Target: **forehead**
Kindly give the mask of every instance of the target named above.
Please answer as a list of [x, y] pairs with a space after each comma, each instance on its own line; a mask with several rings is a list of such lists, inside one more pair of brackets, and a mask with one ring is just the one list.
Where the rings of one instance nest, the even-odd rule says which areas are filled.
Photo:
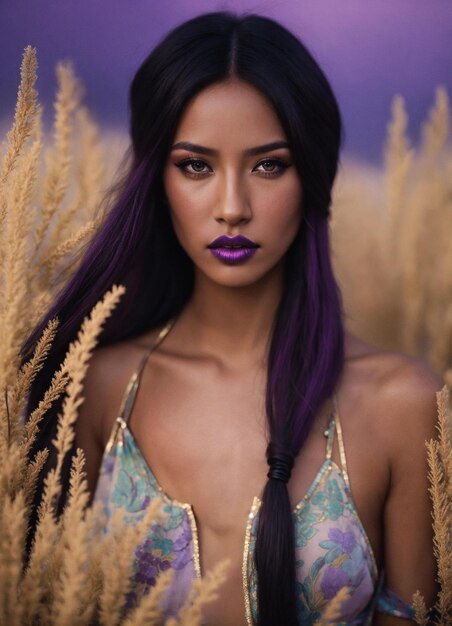
[[271, 104], [264, 95], [252, 86], [237, 79], [230, 80], [212, 85], [198, 93], [187, 106], [180, 121], [174, 141], [189, 141], [209, 147], [226, 150], [230, 148], [247, 148], [280, 139], [287, 139], [279, 120]]

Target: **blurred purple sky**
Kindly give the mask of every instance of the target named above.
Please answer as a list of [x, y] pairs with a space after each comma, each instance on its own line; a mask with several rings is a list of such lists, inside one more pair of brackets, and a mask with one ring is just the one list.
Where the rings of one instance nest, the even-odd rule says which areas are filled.
[[153, 46], [175, 25], [199, 13], [223, 9], [258, 13], [277, 19], [298, 35], [310, 49], [325, 71], [337, 95], [344, 119], [346, 135], [345, 150], [368, 161], [379, 163], [392, 98], [397, 92], [404, 96], [410, 118], [410, 137], [417, 142], [420, 125], [433, 102], [435, 86], [443, 84], [452, 95], [452, 0], [442, 0], [253, 0], [78, 0], [0, 0], [0, 123], [12, 118], [17, 89], [22, 51], [28, 43], [38, 50], [39, 74], [38, 87], [48, 120], [52, 113], [51, 104], [55, 87], [54, 68], [57, 60], [71, 58], [87, 89], [86, 101], [101, 127], [127, 128], [127, 89], [137, 67]]

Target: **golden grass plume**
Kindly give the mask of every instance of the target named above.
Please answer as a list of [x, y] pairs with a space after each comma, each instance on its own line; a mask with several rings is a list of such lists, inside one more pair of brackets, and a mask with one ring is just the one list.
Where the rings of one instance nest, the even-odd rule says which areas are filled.
[[[0, 171], [0, 387], [0, 513], [0, 624], [59, 626], [63, 624], [86, 626], [94, 621], [101, 626], [161, 623], [160, 601], [170, 582], [170, 575], [162, 576], [153, 590], [126, 616], [124, 608], [134, 564], [134, 551], [145, 531], [156, 520], [159, 504], [156, 500], [136, 526], [123, 526], [119, 512], [111, 533], [104, 535], [99, 507], [87, 507], [89, 498], [82, 451], [78, 449], [72, 461], [68, 499], [62, 515], [57, 517], [56, 506], [61, 493], [61, 471], [63, 462], [74, 441], [73, 425], [83, 398], [83, 382], [91, 356], [105, 321], [112, 312], [124, 291], [123, 286], [113, 286], [96, 305], [86, 319], [44, 395], [27, 422], [23, 421], [26, 398], [32, 382], [44, 363], [58, 328], [58, 320], [51, 320], [33, 350], [23, 361], [20, 349], [31, 330], [48, 307], [57, 288], [55, 278], [66, 271], [66, 264], [93, 233], [100, 222], [96, 204], [103, 190], [103, 157], [96, 127], [80, 103], [81, 89], [70, 64], [59, 64], [53, 140], [44, 157], [40, 112], [35, 88], [37, 63], [35, 50], [29, 46], [24, 53], [15, 118], [4, 147]], [[41, 420], [49, 408], [64, 393], [54, 445], [56, 452], [56, 466], [47, 473], [39, 507], [37, 529], [27, 558], [26, 541], [32, 501], [38, 477], [47, 458], [48, 450], [39, 451], [31, 462], [28, 457]], [[220, 564], [218, 570], [198, 583], [195, 596], [184, 609], [184, 623], [196, 626], [202, 606], [213, 596], [213, 587], [220, 584], [225, 566]], [[78, 147], [73, 137], [77, 123], [80, 130]]]
[[328, 604], [320, 619], [316, 622], [314, 626], [333, 626], [338, 623], [342, 613], [342, 606], [350, 597], [350, 588], [344, 587], [336, 594]]
[[[437, 578], [440, 589], [435, 607], [438, 617], [436, 624], [443, 626], [452, 626], [452, 620], [452, 459], [452, 414], [450, 408], [450, 399], [448, 390], [446, 386], [437, 394], [438, 414], [438, 439], [426, 442], [428, 458], [430, 486], [430, 491], [433, 507], [434, 551], [437, 564]], [[422, 625], [426, 619], [426, 608], [422, 598], [418, 592], [414, 599], [417, 623]]]
[[384, 153], [384, 168], [380, 169], [345, 160], [334, 189], [332, 216], [332, 245], [335, 268], [343, 294], [348, 327], [359, 336], [384, 349], [400, 351], [423, 358], [451, 385], [452, 379], [452, 249], [450, 242], [452, 227], [452, 150], [449, 138], [450, 119], [448, 96], [444, 88], [438, 87], [434, 104], [423, 127], [422, 140], [417, 148], [413, 147], [407, 135], [408, 116], [401, 95], [394, 99]]
[[[89, 624], [95, 616], [101, 625], [161, 623], [159, 603], [170, 582], [170, 574], [159, 578], [156, 586], [129, 615], [123, 616], [124, 595], [129, 587], [133, 549], [145, 527], [128, 528], [120, 541], [121, 520], [117, 518], [109, 535], [99, 539], [100, 515], [96, 507], [86, 508], [88, 498], [82, 451], [73, 458], [68, 504], [61, 518], [56, 517], [55, 504], [61, 490], [60, 473], [62, 460], [73, 442], [72, 426], [81, 402], [85, 370], [104, 322], [120, 298], [123, 288], [115, 286], [93, 310], [27, 424], [21, 422], [28, 388], [44, 362], [58, 328], [58, 320], [51, 321], [26, 362], [22, 363], [20, 346], [52, 300], [59, 276], [67, 277], [80, 246], [87, 242], [102, 220], [97, 204], [105, 188], [105, 170], [114, 168], [106, 162], [100, 133], [81, 103], [82, 90], [69, 63], [58, 64], [58, 84], [52, 142], [45, 152], [36, 88], [37, 53], [29, 46], [24, 53], [15, 117], [0, 158], [0, 408], [0, 624]], [[334, 258], [344, 296], [349, 327], [358, 334], [385, 348], [401, 350], [423, 357], [452, 385], [452, 290], [450, 233], [452, 224], [452, 153], [448, 142], [449, 108], [446, 90], [439, 88], [418, 149], [412, 147], [406, 133], [408, 119], [402, 97], [395, 98], [385, 149], [384, 172], [349, 163], [343, 168], [335, 189], [332, 230]], [[437, 606], [442, 625], [451, 623], [452, 567], [451, 561], [452, 459], [448, 402], [445, 394], [439, 396], [439, 440], [428, 444], [431, 489], [434, 511], [435, 547], [441, 591]], [[48, 452], [42, 451], [29, 463], [28, 454], [44, 413], [65, 392], [55, 444], [58, 451], [58, 465], [47, 477], [41, 503], [38, 529], [28, 563], [23, 559], [31, 499]], [[202, 606], [212, 600], [225, 575], [226, 562], [194, 586], [191, 598], [177, 622], [193, 626], [201, 621]], [[421, 596], [415, 596], [418, 624], [426, 617]], [[324, 618], [334, 622], [337, 606], [332, 604]], [[157, 510], [150, 508], [144, 524], [150, 524]]]

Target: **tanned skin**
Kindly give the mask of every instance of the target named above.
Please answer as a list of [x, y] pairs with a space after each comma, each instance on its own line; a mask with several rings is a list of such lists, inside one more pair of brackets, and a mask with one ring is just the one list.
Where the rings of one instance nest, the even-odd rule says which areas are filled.
[[[278, 118], [265, 98], [256, 89], [233, 78], [203, 91], [187, 106], [173, 144], [189, 143], [216, 151], [208, 154], [184, 147], [172, 150], [165, 165], [164, 183], [176, 234], [195, 265], [195, 290], [171, 331], [148, 360], [129, 426], [146, 460], [166, 493], [172, 498], [192, 504], [199, 531], [201, 569], [204, 573], [225, 557], [231, 560], [228, 580], [220, 590], [219, 599], [205, 608], [205, 624], [245, 624], [245, 612], [241, 572], [246, 522], [254, 496], [261, 494], [268, 469], [265, 459], [266, 437], [265, 396], [267, 352], [272, 321], [282, 292], [282, 260], [301, 222], [302, 184], [293, 163], [289, 146], [249, 155], [249, 149], [287, 140]], [[379, 566], [384, 563], [386, 584], [408, 603], [418, 588], [429, 604], [435, 595], [430, 503], [428, 489], [425, 441], [435, 436], [436, 394], [442, 383], [422, 362], [397, 354], [381, 352], [347, 333], [344, 366], [337, 393], [353, 499]], [[152, 344], [159, 331], [153, 331], [133, 340], [96, 350], [87, 376], [84, 401], [77, 424], [77, 443], [85, 450], [90, 490], [94, 490], [104, 449], [120, 407], [123, 392], [146, 347]], [[293, 507], [303, 498], [325, 458], [325, 429], [332, 409], [330, 400], [320, 408], [308, 439], [297, 457], [288, 488]], [[243, 234], [262, 246], [254, 256], [241, 265], [225, 266], [205, 248], [217, 236]], [[388, 626], [415, 622], [376, 614], [373, 623]], [[332, 458], [340, 464], [337, 445]]]

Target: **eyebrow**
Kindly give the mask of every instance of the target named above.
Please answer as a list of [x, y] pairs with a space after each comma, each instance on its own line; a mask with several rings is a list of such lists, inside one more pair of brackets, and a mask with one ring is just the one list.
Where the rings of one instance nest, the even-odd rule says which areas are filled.
[[[283, 148], [290, 149], [290, 144], [286, 141], [281, 140], [255, 147], [246, 149], [244, 152], [245, 156], [253, 156], [267, 152]], [[212, 156], [217, 156], [219, 151], [203, 146], [184, 141], [174, 144], [171, 148], [171, 150], [182, 149], [201, 154]]]

